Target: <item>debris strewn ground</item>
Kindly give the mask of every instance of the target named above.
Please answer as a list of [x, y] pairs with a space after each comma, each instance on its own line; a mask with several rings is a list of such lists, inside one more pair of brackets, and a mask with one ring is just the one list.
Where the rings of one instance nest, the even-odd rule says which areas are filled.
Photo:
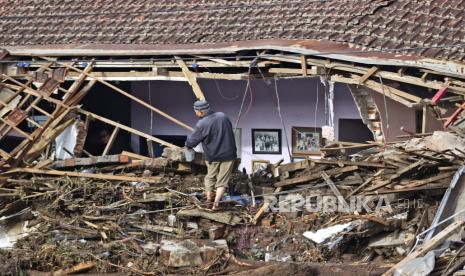
[[[17, 275], [22, 271], [51, 272], [55, 275], [89, 272], [109, 273], [114, 272], [148, 275], [169, 274], [207, 274], [216, 275], [237, 272], [277, 275], [290, 271], [297, 275], [308, 275], [312, 271], [338, 274], [342, 267], [362, 275], [376, 275], [384, 272], [413, 252], [421, 249], [415, 237], [431, 226], [441, 200], [453, 177], [464, 162], [463, 139], [452, 134], [438, 132], [432, 136], [389, 145], [373, 144], [342, 146], [329, 146], [323, 150], [327, 157], [286, 164], [280, 162], [261, 169], [250, 176], [238, 171], [233, 177], [229, 193], [224, 199], [225, 211], [212, 212], [203, 206], [203, 167], [201, 162], [187, 163], [170, 150], [162, 157], [154, 159], [123, 155], [100, 157], [101, 162], [76, 158], [54, 163], [39, 170], [20, 168], [3, 173], [0, 218], [3, 235], [10, 238], [15, 235], [20, 238], [1, 251], [0, 260], [4, 275]], [[433, 274], [462, 269], [465, 255], [460, 239], [449, 244], [446, 250], [437, 256]], [[440, 144], [431, 140], [452, 137], [455, 142]], [[350, 157], [344, 151], [358, 147], [363, 149]]]

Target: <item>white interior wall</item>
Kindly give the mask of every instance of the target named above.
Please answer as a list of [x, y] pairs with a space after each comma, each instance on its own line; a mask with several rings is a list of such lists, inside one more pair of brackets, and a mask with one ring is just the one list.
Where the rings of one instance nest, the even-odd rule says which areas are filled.
[[[282, 158], [289, 162], [289, 154], [283, 130], [282, 155], [258, 154], [252, 154], [252, 144], [251, 129], [260, 128], [283, 129], [276, 107], [276, 96], [273, 79], [266, 82], [262, 80], [255, 80], [251, 82], [251, 86], [253, 97], [251, 107], [247, 111], [250, 101], [250, 97], [246, 98], [242, 117], [238, 125], [242, 132], [241, 148], [242, 162], [240, 168], [244, 167], [250, 172], [251, 160], [268, 160], [275, 162]], [[277, 81], [282, 113], [287, 136], [291, 147], [291, 126], [297, 126], [305, 127], [322, 126], [325, 122], [324, 88], [318, 77], [301, 79], [285, 79]], [[194, 96], [190, 86], [185, 82], [156, 81], [132, 82], [132, 94], [147, 102], [189, 125], [194, 126], [197, 120], [192, 108]], [[199, 80], [200, 85], [213, 110], [225, 112], [230, 118], [234, 125], [239, 111], [246, 85], [246, 81], [209, 80]], [[149, 110], [133, 101], [132, 106], [132, 126], [139, 130], [157, 135], [188, 135], [188, 131], [155, 113], [152, 114], [152, 128], [150, 127], [151, 115]], [[342, 84], [336, 84], [334, 106], [335, 114], [335, 134], [337, 139], [339, 118], [360, 118], [352, 97], [346, 85]], [[137, 151], [139, 147], [139, 138], [134, 136], [132, 140], [133, 149]]]

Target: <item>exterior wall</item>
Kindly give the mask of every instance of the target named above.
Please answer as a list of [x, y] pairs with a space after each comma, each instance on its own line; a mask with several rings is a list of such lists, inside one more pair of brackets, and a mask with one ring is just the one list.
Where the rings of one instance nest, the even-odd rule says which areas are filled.
[[[373, 91], [372, 95], [380, 112], [383, 126], [383, 130], [387, 136], [387, 141], [393, 141], [400, 140], [395, 136], [403, 135], [408, 134], [399, 129], [403, 126], [406, 130], [414, 132], [416, 131], [415, 109], [407, 107], [395, 101], [386, 98], [387, 116], [386, 115], [384, 100], [383, 95]], [[432, 132], [436, 130], [442, 130], [442, 123], [434, 118], [428, 112], [427, 117], [427, 125], [426, 132]], [[389, 117], [389, 130], [387, 127], [387, 117]], [[417, 122], [422, 126], [421, 125], [421, 121]]]
[[[251, 82], [253, 101], [250, 110], [246, 111], [250, 101], [250, 97], [246, 98], [241, 119], [238, 125], [241, 130], [241, 153], [242, 163], [240, 168], [245, 167], [249, 173], [252, 160], [268, 160], [275, 162], [282, 158], [289, 162], [289, 155], [284, 131], [282, 131], [282, 155], [252, 154], [252, 145], [251, 128], [275, 128], [283, 129], [276, 107], [276, 96], [274, 88], [274, 80], [272, 79], [266, 83], [262, 80], [255, 80]], [[291, 147], [291, 126], [297, 126], [308, 127], [325, 125], [324, 88], [318, 78], [307, 79], [286, 79], [277, 81], [283, 118], [285, 125], [287, 138]], [[194, 126], [197, 120], [192, 109], [194, 95], [188, 83], [184, 82], [152, 81], [153, 82], [132, 82], [132, 94], [147, 102], [189, 125]], [[200, 85], [213, 110], [225, 112], [230, 118], [234, 125], [239, 111], [246, 85], [246, 81], [207, 80], [199, 80]], [[144, 132], [159, 135], [188, 135], [188, 131], [155, 113], [152, 116], [152, 130], [150, 126], [150, 111], [133, 101], [131, 118], [133, 127]], [[334, 105], [335, 115], [335, 134], [337, 139], [339, 118], [360, 118], [359, 114], [352, 97], [346, 85], [342, 84], [336, 84]], [[139, 137], [132, 137], [132, 146], [134, 150], [139, 149]]]

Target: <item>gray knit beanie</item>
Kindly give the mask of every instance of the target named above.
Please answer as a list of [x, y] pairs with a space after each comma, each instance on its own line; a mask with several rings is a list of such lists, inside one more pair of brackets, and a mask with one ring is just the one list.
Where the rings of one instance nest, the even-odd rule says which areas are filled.
[[208, 102], [204, 100], [199, 100], [194, 103], [194, 110], [200, 111], [206, 113], [210, 110], [210, 106]]

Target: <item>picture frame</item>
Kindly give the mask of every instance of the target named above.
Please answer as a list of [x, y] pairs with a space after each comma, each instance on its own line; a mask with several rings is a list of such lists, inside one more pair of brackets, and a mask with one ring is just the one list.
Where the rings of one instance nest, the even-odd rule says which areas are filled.
[[252, 160], [251, 173], [255, 173], [257, 170], [263, 166], [267, 167], [270, 163], [270, 161], [266, 160]]
[[294, 126], [292, 129], [292, 147], [291, 151], [293, 156], [299, 156], [320, 155], [321, 153], [320, 148], [323, 146], [322, 129], [321, 127], [301, 127]]
[[282, 154], [282, 136], [281, 129], [252, 129], [252, 150], [253, 154]]

